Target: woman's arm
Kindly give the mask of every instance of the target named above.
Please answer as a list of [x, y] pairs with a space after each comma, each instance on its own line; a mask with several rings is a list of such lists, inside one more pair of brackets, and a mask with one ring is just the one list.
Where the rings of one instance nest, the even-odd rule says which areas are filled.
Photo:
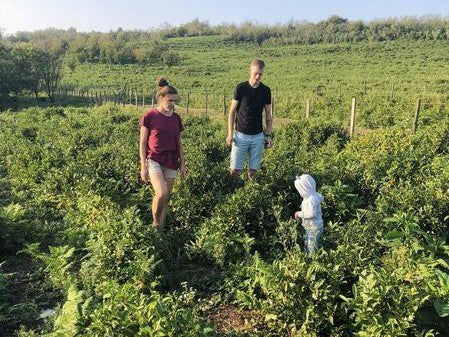
[[146, 155], [147, 157], [147, 146], [149, 131], [145, 126], [141, 126], [140, 129], [139, 153], [140, 157], [140, 164], [141, 168], [140, 172], [141, 178], [143, 182], [148, 183], [149, 181], [148, 173], [147, 160]]

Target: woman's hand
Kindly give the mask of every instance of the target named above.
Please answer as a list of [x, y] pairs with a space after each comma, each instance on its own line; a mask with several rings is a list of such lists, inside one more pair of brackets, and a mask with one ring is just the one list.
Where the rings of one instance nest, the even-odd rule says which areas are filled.
[[298, 220], [302, 218], [302, 213], [301, 211], [297, 211], [296, 213], [295, 211], [294, 217], [297, 221]]
[[149, 180], [148, 169], [147, 165], [143, 164], [145, 165], [141, 165], [141, 169], [140, 173], [141, 179], [145, 184], [148, 184]]

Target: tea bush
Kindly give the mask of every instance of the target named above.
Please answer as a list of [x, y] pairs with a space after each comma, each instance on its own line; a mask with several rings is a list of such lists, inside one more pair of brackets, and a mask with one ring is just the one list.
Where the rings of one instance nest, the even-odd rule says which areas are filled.
[[[185, 128], [182, 137], [189, 172], [185, 180], [176, 182], [170, 201], [167, 228], [161, 232], [152, 232], [149, 206], [153, 191], [139, 181], [138, 122], [141, 110], [107, 104], [89, 109], [73, 108], [31, 109], [0, 114], [0, 258], [4, 261], [0, 275], [0, 317], [4, 334], [86, 336], [442, 336], [449, 334], [449, 249], [447, 238], [449, 171], [448, 167], [449, 125], [445, 122], [424, 124], [414, 133], [397, 125], [367, 132], [350, 140], [338, 117], [303, 119], [274, 129], [274, 148], [266, 150], [260, 172], [255, 181], [249, 181], [244, 173], [236, 182], [229, 179], [229, 149], [225, 146], [225, 127], [205, 117], [182, 116]], [[295, 174], [309, 173], [316, 178], [318, 190], [324, 197], [323, 210], [325, 226], [319, 249], [312, 255], [306, 255], [303, 242], [304, 228], [292, 217], [302, 201], [293, 184]], [[14, 287], [25, 287], [14, 274], [12, 256], [19, 262], [29, 258], [37, 265], [28, 281], [27, 299], [19, 298]], [[56, 313], [47, 319], [38, 319], [40, 312], [50, 306]], [[235, 324], [219, 321], [227, 319], [224, 307], [235, 314]], [[41, 286], [38, 275], [45, 275], [46, 288]], [[365, 123], [374, 123], [367, 114]]]

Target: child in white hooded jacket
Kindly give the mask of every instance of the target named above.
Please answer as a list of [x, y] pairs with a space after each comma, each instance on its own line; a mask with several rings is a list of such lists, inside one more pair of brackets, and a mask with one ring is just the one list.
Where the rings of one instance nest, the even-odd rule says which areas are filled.
[[302, 225], [305, 229], [305, 245], [308, 253], [311, 254], [318, 246], [318, 241], [323, 231], [323, 222], [321, 210], [321, 202], [323, 202], [323, 198], [316, 190], [316, 183], [312, 176], [303, 173], [301, 176], [297, 176], [294, 183], [295, 187], [303, 199], [301, 206], [301, 211], [297, 211], [294, 216], [297, 220], [302, 219]]

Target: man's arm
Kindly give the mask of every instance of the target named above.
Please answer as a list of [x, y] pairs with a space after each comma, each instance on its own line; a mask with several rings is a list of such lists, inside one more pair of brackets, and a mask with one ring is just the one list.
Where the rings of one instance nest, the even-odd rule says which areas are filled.
[[267, 147], [272, 147], [273, 144], [271, 136], [272, 136], [272, 126], [273, 122], [272, 111], [272, 104], [266, 104], [265, 107], [265, 118], [266, 126], [265, 133], [268, 144]]
[[226, 141], [226, 145], [231, 146], [232, 145], [232, 141], [234, 128], [235, 117], [239, 101], [232, 99], [228, 117], [228, 131]]
[[266, 129], [265, 133], [269, 135], [273, 134], [272, 133], [272, 121], [273, 123], [272, 116], [272, 106], [271, 104], [267, 104], [266, 106], [265, 104], [265, 113]]

